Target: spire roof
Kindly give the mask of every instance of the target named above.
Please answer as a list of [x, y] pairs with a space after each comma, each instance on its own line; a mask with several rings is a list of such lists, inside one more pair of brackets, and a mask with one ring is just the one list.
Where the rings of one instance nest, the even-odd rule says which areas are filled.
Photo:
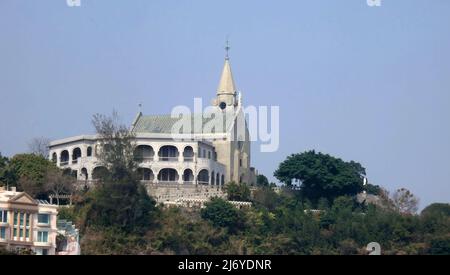
[[236, 91], [235, 84], [234, 82], [230, 64], [228, 56], [225, 59], [225, 63], [223, 69], [221, 77], [217, 91], [217, 94], [228, 94], [235, 95]]

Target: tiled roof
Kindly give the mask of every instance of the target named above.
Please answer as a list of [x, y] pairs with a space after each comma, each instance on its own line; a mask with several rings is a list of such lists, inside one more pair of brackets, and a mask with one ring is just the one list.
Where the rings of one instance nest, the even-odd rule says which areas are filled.
[[[135, 133], [161, 133], [168, 134], [172, 133], [172, 128], [175, 124], [181, 118], [173, 118], [169, 115], [145, 115], [147, 116], [140, 115], [137, 119], [132, 130]], [[229, 128], [233, 122], [233, 120], [228, 121], [224, 121], [222, 129], [205, 129], [206, 124], [214, 118], [203, 118], [201, 114], [198, 115], [192, 115], [188, 118], [191, 122], [191, 134], [193, 133], [197, 134], [202, 133], [226, 133]], [[194, 119], [196, 118], [201, 119], [202, 123], [202, 129], [195, 131], [194, 126]], [[203, 128], [205, 131], [202, 131]]]

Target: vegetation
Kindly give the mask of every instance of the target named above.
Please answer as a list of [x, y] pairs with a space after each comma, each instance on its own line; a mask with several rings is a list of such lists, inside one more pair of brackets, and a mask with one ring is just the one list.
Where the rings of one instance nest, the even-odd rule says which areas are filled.
[[227, 228], [231, 232], [237, 232], [241, 228], [243, 224], [242, 215], [233, 205], [226, 201], [220, 198], [212, 198], [210, 202], [206, 203], [205, 208], [201, 210], [201, 217], [206, 220], [211, 222], [213, 226]]
[[[133, 152], [132, 134], [118, 124], [117, 115], [110, 117], [95, 115], [93, 123], [101, 139], [100, 160], [105, 168], [100, 179], [92, 189], [75, 191], [73, 206], [60, 209], [59, 218], [75, 221], [81, 235], [81, 251], [85, 254], [367, 254], [366, 246], [372, 242], [379, 242], [383, 254], [450, 254], [450, 205], [437, 203], [427, 207], [417, 215], [418, 198], [407, 189], [399, 189], [391, 196], [379, 186], [370, 184], [363, 185], [366, 170], [357, 162], [346, 162], [338, 158], [312, 151], [292, 155], [280, 164], [274, 175], [286, 185], [276, 189], [263, 174], [258, 177], [256, 186], [250, 190], [246, 184], [231, 182], [226, 185], [228, 200], [251, 201], [252, 207], [239, 209], [224, 199], [214, 197], [201, 209], [190, 209], [158, 206], [138, 180]], [[73, 193], [73, 180], [65, 175], [71, 171], [61, 171], [43, 157], [33, 154], [20, 154], [10, 159], [0, 156], [0, 185], [8, 184], [41, 196], [63, 193]], [[374, 203], [358, 200], [356, 195], [364, 190], [379, 199]], [[0, 254], [10, 253], [0, 250]]]
[[228, 200], [235, 201], [249, 201], [250, 199], [250, 190], [246, 183], [240, 183], [230, 182], [225, 186], [225, 190], [228, 196]]
[[301, 195], [316, 204], [320, 198], [324, 198], [331, 202], [336, 198], [343, 195], [355, 195], [363, 190], [363, 179], [365, 175], [365, 168], [358, 163], [352, 161], [348, 162], [339, 159], [326, 154], [318, 153], [314, 151], [310, 151], [299, 154], [294, 154], [288, 157], [285, 161], [280, 164], [278, 168], [273, 175], [279, 180], [288, 186], [292, 186], [294, 182], [298, 183], [301, 190]]

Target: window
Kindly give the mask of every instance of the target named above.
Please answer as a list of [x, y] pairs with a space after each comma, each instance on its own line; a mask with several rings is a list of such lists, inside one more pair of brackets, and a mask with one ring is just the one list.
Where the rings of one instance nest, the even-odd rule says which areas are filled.
[[28, 238], [29, 238], [29, 236], [30, 230], [28, 229], [26, 229], [26, 233], [25, 237]]
[[212, 152], [208, 151], [208, 159], [211, 159], [211, 153]]
[[4, 227], [0, 227], [0, 239], [4, 239], [2, 240], [6, 239], [6, 228]]
[[239, 159], [239, 166], [242, 167], [242, 159]]
[[42, 249], [42, 255], [48, 255], [48, 249]]
[[16, 237], [17, 237], [17, 228], [14, 228], [13, 231], [13, 236]]
[[20, 213], [20, 225], [23, 225], [24, 223], [24, 213]]
[[38, 214], [38, 223], [45, 224], [49, 224], [49, 214]]
[[26, 214], [26, 226], [29, 226], [30, 224], [30, 214]]
[[48, 232], [46, 231], [38, 231], [37, 237], [37, 241], [40, 242], [42, 242], [47, 243], [48, 241]]
[[7, 216], [8, 212], [5, 210], [0, 210], [0, 222], [7, 223]]
[[21, 229], [19, 229], [19, 237], [21, 237], [22, 239], [23, 235], [23, 230]]
[[16, 212], [14, 212], [14, 225], [17, 225], [18, 219], [18, 213]]

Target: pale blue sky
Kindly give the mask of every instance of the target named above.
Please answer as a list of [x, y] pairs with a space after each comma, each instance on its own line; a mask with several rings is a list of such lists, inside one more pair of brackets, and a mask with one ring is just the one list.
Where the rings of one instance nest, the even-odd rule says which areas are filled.
[[281, 118], [280, 149], [274, 153], [259, 153], [257, 143], [253, 148], [253, 165], [270, 178], [280, 162], [289, 154], [314, 149], [350, 160], [361, 162], [366, 168], [370, 180], [391, 190], [401, 187], [409, 188], [422, 199], [422, 208], [433, 201], [450, 202], [450, 0], [382, 0], [382, 6], [377, 8], [367, 7], [366, 0], [292, 1], [230, 0], [226, 1], [196, 0], [133, 1], [81, 0], [81, 7], [69, 8], [64, 0], [0, 0], [0, 151], [9, 156], [27, 150], [27, 143], [32, 137], [45, 136], [54, 139], [94, 132], [89, 120], [95, 112], [109, 113], [116, 108], [128, 125], [138, 110], [137, 104], [143, 102], [143, 112], [147, 114], [169, 113], [172, 107], [180, 104], [192, 106], [194, 96], [201, 97], [208, 103], [214, 96], [223, 63], [225, 37], [229, 35], [231, 43], [231, 62], [238, 89], [242, 91], [245, 103], [255, 105], [279, 105]]

